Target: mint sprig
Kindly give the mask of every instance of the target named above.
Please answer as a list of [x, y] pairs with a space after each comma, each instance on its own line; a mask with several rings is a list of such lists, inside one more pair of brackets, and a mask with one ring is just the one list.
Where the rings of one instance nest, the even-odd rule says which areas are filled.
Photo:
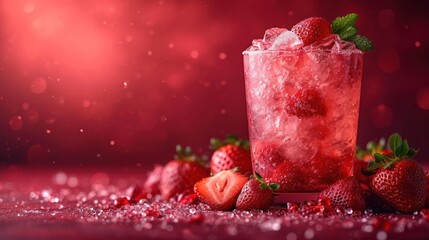
[[336, 18], [331, 24], [332, 32], [339, 35], [342, 40], [348, 41], [354, 43], [358, 49], [365, 51], [369, 51], [373, 49], [373, 46], [370, 40], [364, 36], [357, 34], [358, 29], [355, 25], [358, 19], [358, 14], [354, 13], [351, 13], [345, 16]]
[[374, 161], [371, 161], [368, 165], [368, 171], [374, 171], [378, 169], [382, 169], [390, 168], [394, 164], [402, 160], [408, 159], [414, 156], [418, 151], [418, 149], [410, 148], [407, 141], [402, 138], [398, 133], [394, 133], [389, 137], [388, 141], [388, 145], [392, 153], [388, 154], [374, 153]]

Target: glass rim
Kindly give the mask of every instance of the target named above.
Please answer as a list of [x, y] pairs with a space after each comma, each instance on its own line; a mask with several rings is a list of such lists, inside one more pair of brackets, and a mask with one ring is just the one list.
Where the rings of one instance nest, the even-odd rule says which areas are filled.
[[308, 53], [319, 53], [338, 54], [354, 54], [352, 53], [359, 54], [364, 54], [364, 51], [357, 49], [334, 50], [332, 49], [322, 49], [312, 48], [314, 49], [309, 48], [311, 49], [307, 49], [287, 50], [246, 50], [242, 52], [243, 55], [262, 54], [271, 54], [278, 53], [284, 55], [296, 55]]

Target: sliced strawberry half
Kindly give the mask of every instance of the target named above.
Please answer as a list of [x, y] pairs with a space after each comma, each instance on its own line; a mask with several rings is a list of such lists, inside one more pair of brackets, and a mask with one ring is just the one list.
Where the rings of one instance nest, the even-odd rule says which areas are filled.
[[320, 17], [311, 17], [306, 19], [305, 19], [295, 25], [291, 30], [293, 32], [301, 39], [305, 46], [306, 46], [319, 41], [328, 36], [332, 33], [331, 26], [329, 22], [325, 19]]
[[248, 181], [248, 177], [239, 173], [229, 170], [225, 170], [227, 171], [222, 171], [211, 177], [207, 177], [196, 183], [194, 187], [194, 191], [197, 195], [198, 199], [202, 202], [208, 204], [213, 210], [217, 210], [226, 211], [232, 209], [244, 185]]

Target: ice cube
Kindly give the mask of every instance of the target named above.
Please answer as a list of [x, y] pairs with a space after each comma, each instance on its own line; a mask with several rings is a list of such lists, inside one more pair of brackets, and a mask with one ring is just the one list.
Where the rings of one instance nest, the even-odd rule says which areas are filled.
[[335, 52], [338, 52], [344, 50], [356, 50], [356, 46], [353, 43], [340, 39], [339, 35], [335, 34], [331, 34], [322, 40], [310, 45], [307, 46], [303, 49], [310, 50], [321, 50], [319, 49], [327, 50], [331, 50]]
[[279, 35], [278, 35], [269, 49], [270, 50], [295, 50], [301, 48], [303, 45], [302, 41], [299, 38], [296, 34], [290, 31], [286, 30]]
[[284, 28], [270, 28], [265, 31], [264, 38], [263, 37], [264, 42], [268, 43], [272, 43], [278, 38], [279, 34], [280, 36], [283, 32], [288, 31], [288, 30]]

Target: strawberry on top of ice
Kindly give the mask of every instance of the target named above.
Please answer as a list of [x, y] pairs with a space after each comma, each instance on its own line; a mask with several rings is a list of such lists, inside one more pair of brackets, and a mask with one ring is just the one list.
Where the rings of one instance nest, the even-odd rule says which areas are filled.
[[370, 40], [361, 35], [357, 34], [358, 29], [355, 25], [358, 19], [358, 14], [352, 13], [345, 16], [336, 18], [332, 23], [321, 17], [311, 17], [303, 20], [293, 26], [290, 30], [283, 28], [273, 28], [266, 30], [265, 34], [263, 39], [253, 40], [252, 45], [247, 51], [275, 50], [288, 51], [293, 51], [301, 49], [310, 50], [316, 50], [318, 49], [338, 51], [343, 50], [354, 50], [359, 49], [365, 51], [372, 50], [372, 44]]

